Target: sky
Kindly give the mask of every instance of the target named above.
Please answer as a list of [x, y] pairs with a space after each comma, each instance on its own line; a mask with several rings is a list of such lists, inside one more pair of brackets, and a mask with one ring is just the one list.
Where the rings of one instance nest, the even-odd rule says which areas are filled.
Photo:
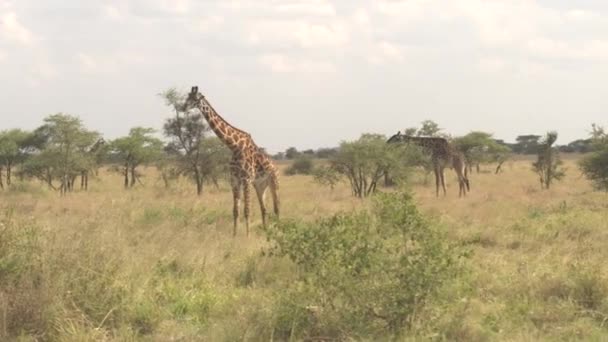
[[185, 92], [196, 84], [214, 107], [231, 124], [250, 133], [258, 145], [274, 153], [292, 146], [302, 149], [335, 146], [367, 132], [392, 134], [430, 118], [455, 137], [476, 130], [491, 132], [497, 138], [512, 142], [519, 134], [542, 134], [550, 129], [559, 132], [559, 144], [587, 137], [592, 123], [608, 125], [608, 1], [600, 0], [405, 0], [117, 0], [95, 1], [69, 0], [0, 0], [0, 130], [17, 127], [31, 130], [41, 124], [44, 117], [60, 112], [79, 116], [88, 128], [99, 131], [110, 139], [127, 134], [131, 126], [162, 128], [163, 122], [173, 114], [157, 94], [173, 86]]

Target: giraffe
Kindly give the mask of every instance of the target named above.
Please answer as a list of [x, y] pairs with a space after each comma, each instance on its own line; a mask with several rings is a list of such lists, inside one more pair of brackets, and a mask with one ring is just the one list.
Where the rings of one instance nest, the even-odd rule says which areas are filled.
[[459, 186], [459, 197], [466, 196], [466, 192], [471, 190], [467, 174], [467, 167], [465, 157], [463, 153], [459, 151], [445, 139], [440, 137], [417, 137], [404, 135], [400, 131], [388, 139], [387, 143], [412, 143], [430, 151], [436, 183], [436, 196], [439, 197], [439, 188], [441, 185], [445, 197], [446, 191], [444, 176], [444, 167], [451, 166], [454, 170], [458, 178]]
[[270, 188], [273, 200], [274, 214], [279, 217], [279, 188], [278, 171], [270, 157], [259, 147], [254, 142], [250, 134], [233, 126], [220, 116], [205, 97], [198, 90], [198, 86], [193, 86], [181, 110], [186, 111], [196, 108], [200, 111], [218, 138], [232, 151], [232, 159], [230, 164], [231, 184], [233, 195], [233, 235], [236, 235], [238, 223], [239, 209], [242, 189], [244, 204], [244, 213], [247, 237], [249, 233], [250, 190], [251, 186], [255, 188], [260, 207], [263, 225], [266, 226], [266, 209], [264, 201], [266, 189]]

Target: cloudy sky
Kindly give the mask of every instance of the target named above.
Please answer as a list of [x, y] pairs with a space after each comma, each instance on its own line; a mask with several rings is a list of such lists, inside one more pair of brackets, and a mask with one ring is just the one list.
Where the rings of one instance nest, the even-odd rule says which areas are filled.
[[608, 125], [608, 0], [450, 0], [335, 0], [118, 0], [96, 1], [66, 0], [0, 0], [0, 129], [16, 127], [35, 128], [47, 114], [63, 112], [80, 116], [88, 127], [102, 132], [108, 139], [123, 135], [133, 126], [162, 127], [162, 121], [171, 115], [157, 94], [171, 86], [185, 91], [197, 84], [217, 110], [234, 125], [251, 133], [258, 144], [274, 152], [294, 145], [300, 149], [333, 146], [367, 132], [390, 134], [430, 118], [455, 136], [477, 129], [492, 132], [498, 138], [513, 141], [516, 135], [558, 130], [561, 144], [586, 135], [592, 122]]

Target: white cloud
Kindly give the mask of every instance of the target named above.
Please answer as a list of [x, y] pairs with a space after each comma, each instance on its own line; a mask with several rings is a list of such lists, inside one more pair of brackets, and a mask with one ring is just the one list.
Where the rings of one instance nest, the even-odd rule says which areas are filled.
[[381, 41], [375, 44], [368, 57], [369, 62], [376, 65], [379, 65], [391, 63], [399, 63], [405, 61], [405, 49], [402, 47], [393, 43], [386, 41]]
[[286, 3], [282, 2], [276, 6], [277, 12], [282, 13], [293, 13], [309, 15], [324, 16], [334, 16], [336, 13], [334, 6], [330, 3], [326, 1], [322, 0], [309, 0], [307, 1], [300, 1], [290, 2]]
[[294, 37], [298, 40], [301, 46], [305, 48], [323, 46], [339, 46], [348, 42], [349, 38], [347, 30], [342, 26], [338, 24], [330, 25], [322, 25], [301, 23], [292, 33]]
[[198, 30], [205, 33], [214, 31], [216, 30], [224, 24], [225, 20], [226, 19], [222, 16], [216, 15], [213, 15], [209, 16], [199, 20], [197, 26]]
[[301, 60], [293, 58], [280, 54], [267, 54], [261, 56], [259, 59], [259, 63], [273, 72], [278, 73], [331, 73], [336, 71], [335, 67], [332, 63], [324, 61]]
[[503, 58], [497, 57], [486, 57], [479, 60], [479, 69], [483, 72], [489, 73], [493, 73], [500, 72], [505, 70], [507, 66], [507, 62]]
[[135, 53], [119, 51], [102, 55], [93, 55], [89, 53], [79, 52], [74, 56], [80, 67], [81, 71], [88, 73], [102, 74], [115, 73], [119, 72], [129, 66], [136, 65], [141, 65], [145, 63], [145, 59]]
[[16, 13], [11, 11], [0, 15], [0, 35], [6, 39], [23, 45], [29, 45], [32, 43], [33, 37], [29, 30], [21, 24], [18, 18]]
[[102, 7], [102, 11], [105, 16], [106, 17], [113, 20], [124, 20], [126, 16], [125, 11], [125, 9], [117, 5], [107, 4]]
[[287, 44], [295, 44], [302, 48], [329, 47], [338, 47], [346, 44], [349, 40], [349, 34], [346, 28], [340, 24], [314, 24], [304, 21], [263, 20], [255, 23], [251, 26], [249, 35], [248, 42], [254, 45], [270, 45], [281, 46]]

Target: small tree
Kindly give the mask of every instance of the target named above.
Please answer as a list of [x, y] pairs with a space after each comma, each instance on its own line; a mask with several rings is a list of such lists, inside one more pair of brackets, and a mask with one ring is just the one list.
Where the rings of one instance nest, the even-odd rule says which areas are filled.
[[174, 112], [175, 116], [166, 120], [163, 128], [164, 134], [172, 140], [167, 146], [166, 151], [173, 156], [177, 164], [177, 173], [188, 177], [195, 181], [198, 196], [202, 194], [204, 182], [211, 182], [217, 185], [220, 177], [227, 172], [231, 154], [228, 148], [217, 138], [206, 138], [210, 130], [201, 113], [182, 112], [182, 105], [185, 96], [174, 89], [169, 89], [160, 95]]
[[406, 166], [410, 165], [404, 149], [395, 148], [387, 143], [384, 136], [376, 134], [363, 134], [358, 140], [351, 142], [343, 142], [337, 154], [330, 159], [330, 164], [332, 168], [349, 180], [353, 195], [360, 198], [366, 197], [375, 192], [377, 188], [378, 181], [384, 177], [389, 170], [395, 179], [403, 179], [406, 174]]
[[506, 145], [500, 144], [495, 141], [495, 143], [490, 145], [488, 149], [487, 153], [489, 157], [489, 161], [497, 164], [495, 171], [495, 175], [502, 171], [502, 165], [509, 159], [512, 152], [510, 147]]
[[594, 188], [608, 192], [608, 135], [603, 128], [594, 124], [592, 127], [591, 140], [592, 141], [591, 145], [593, 152], [581, 160], [580, 167], [583, 173], [588, 179], [592, 181]]
[[128, 136], [116, 139], [110, 143], [110, 151], [120, 163], [119, 171], [124, 175], [124, 188], [133, 187], [139, 179], [139, 175], [137, 169], [140, 165], [148, 163], [153, 161], [159, 159], [162, 151], [162, 143], [159, 139], [152, 136], [154, 129], [150, 128], [135, 127], [131, 129]]
[[289, 147], [285, 152], [285, 158], [288, 159], [294, 159], [301, 154], [300, 153], [295, 147]]
[[2, 171], [5, 170], [5, 177], [7, 186], [10, 186], [12, 181], [12, 175], [14, 166], [19, 163], [24, 161], [26, 157], [26, 145], [31, 133], [18, 129], [14, 129], [0, 132], [0, 188], [3, 188], [3, 176]]
[[310, 155], [302, 154], [294, 160], [294, 162], [285, 170], [285, 174], [289, 176], [300, 174], [301, 175], [309, 175], [313, 172], [314, 164], [313, 159]]
[[553, 145], [557, 139], [558, 136], [556, 132], [548, 132], [538, 147], [538, 154], [537, 161], [533, 165], [533, 169], [539, 176], [541, 188], [548, 189], [554, 180], [560, 180], [565, 176], [565, 172], [563, 168], [561, 168], [562, 162], [559, 156], [558, 150]]
[[[90, 164], [90, 156], [83, 152], [83, 146], [90, 146], [99, 138], [99, 134], [86, 129], [79, 118], [74, 116], [58, 113], [44, 119], [45, 124], [34, 131], [33, 135], [23, 143], [36, 152], [23, 165], [23, 174], [43, 180], [52, 188], [59, 190], [62, 195], [73, 189], [73, 183], [78, 174]], [[53, 180], [59, 180], [59, 187], [53, 186]]]
[[328, 166], [323, 166], [313, 169], [313, 178], [315, 182], [323, 186], [328, 186], [332, 192], [341, 179], [341, 175], [333, 168]]
[[437, 123], [431, 120], [424, 120], [421, 124], [421, 126], [418, 130], [416, 134], [416, 135], [421, 136], [427, 136], [432, 137], [437, 136], [441, 136], [445, 135], [441, 133], [442, 130]]
[[521, 135], [516, 138], [516, 143], [514, 146], [513, 151], [517, 153], [524, 154], [535, 154], [539, 152], [540, 146], [542, 144], [541, 140], [541, 136], [537, 135]]
[[493, 162], [498, 163], [497, 170], [500, 170], [501, 165], [507, 160], [508, 153], [510, 150], [507, 146], [501, 145], [492, 138], [492, 134], [479, 131], [473, 131], [462, 137], [455, 138], [453, 141], [454, 144], [465, 156], [469, 170], [471, 172], [474, 165], [478, 173], [480, 170], [480, 164]]

